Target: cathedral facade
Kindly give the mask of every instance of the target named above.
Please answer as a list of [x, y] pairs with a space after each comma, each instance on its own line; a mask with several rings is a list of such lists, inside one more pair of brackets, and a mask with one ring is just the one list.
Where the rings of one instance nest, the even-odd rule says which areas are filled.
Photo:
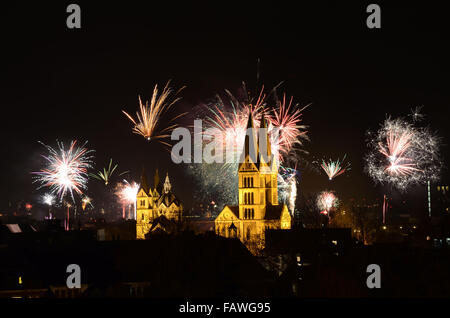
[[136, 203], [136, 235], [137, 239], [145, 239], [145, 235], [154, 229], [155, 227], [154, 221], [163, 218], [172, 221], [177, 221], [181, 220], [183, 211], [183, 206], [179, 199], [173, 194], [171, 184], [167, 173], [164, 183], [162, 185], [159, 178], [158, 170], [156, 170], [154, 178], [154, 187], [150, 189], [144, 171], [142, 175], [140, 188], [137, 194]]
[[[267, 132], [267, 124], [263, 113], [261, 123], [262, 132], [265, 132], [264, 141], [256, 139], [252, 114], [250, 113], [247, 126], [247, 132], [252, 132], [246, 135], [243, 156], [238, 169], [238, 187], [239, 197], [237, 206], [230, 206], [226, 205], [222, 211], [215, 220], [215, 228], [216, 234], [226, 237], [233, 237], [238, 238], [252, 251], [259, 250], [263, 248], [265, 244], [265, 231], [268, 229], [291, 229], [291, 216], [286, 205], [278, 203], [278, 171], [275, 160], [270, 156], [272, 155], [269, 135]], [[265, 147], [261, 147], [260, 142], [265, 142]], [[264, 157], [262, 151], [265, 151]]]

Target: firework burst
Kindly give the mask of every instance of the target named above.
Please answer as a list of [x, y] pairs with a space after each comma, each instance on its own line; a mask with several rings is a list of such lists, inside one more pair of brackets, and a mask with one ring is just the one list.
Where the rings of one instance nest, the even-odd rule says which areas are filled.
[[330, 180], [331, 180], [336, 177], [343, 174], [347, 171], [350, 170], [350, 163], [348, 163], [344, 165], [344, 161], [345, 161], [346, 156], [345, 154], [342, 160], [338, 159], [334, 161], [330, 158], [327, 162], [323, 159], [322, 162], [321, 166], [327, 175], [329, 179]]
[[269, 132], [273, 126], [274, 127], [278, 128], [280, 133], [277, 141], [274, 146], [276, 147], [279, 154], [279, 159], [281, 163], [284, 157], [288, 156], [295, 146], [302, 146], [302, 140], [308, 140], [307, 133], [305, 125], [300, 125], [302, 113], [303, 110], [307, 108], [309, 104], [302, 108], [298, 108], [298, 104], [292, 106], [293, 98], [292, 96], [287, 104], [286, 101], [286, 95], [283, 93], [283, 99], [277, 102], [277, 107], [273, 108], [268, 117], [270, 122]]
[[294, 212], [297, 195], [297, 177], [299, 173], [298, 171], [292, 168], [288, 168], [280, 166], [278, 177], [278, 192], [280, 200], [288, 205], [291, 215], [294, 215]]
[[[157, 140], [163, 144], [170, 147], [171, 146], [162, 139], [170, 137], [170, 132], [178, 126], [173, 121], [186, 114], [185, 113], [177, 115], [169, 120], [169, 126], [162, 128], [159, 127], [161, 116], [165, 113], [177, 102], [182, 98], [179, 97], [174, 99], [173, 101], [169, 102], [169, 98], [173, 91], [169, 86], [170, 80], [163, 89], [160, 95], [158, 97], [158, 89], [156, 84], [150, 102], [143, 103], [139, 96], [139, 110], [136, 114], [137, 119], [136, 120], [126, 112], [122, 111], [134, 125], [133, 129], [133, 133], [141, 135], [149, 141], [152, 140]], [[183, 87], [174, 94], [177, 95], [185, 87]]]
[[121, 202], [128, 203], [133, 203], [136, 199], [136, 198], [140, 185], [135, 182], [134, 181], [130, 183], [126, 180], [122, 180], [124, 181], [117, 184], [115, 193], [118, 198], [119, 198]]
[[55, 199], [54, 195], [50, 194], [51, 193], [47, 193], [42, 196], [42, 202], [47, 205], [50, 206], [54, 205]]
[[[259, 129], [261, 122], [261, 114], [265, 112], [265, 117], [269, 124], [268, 131], [271, 138], [272, 149], [274, 153], [278, 153], [278, 160], [282, 163], [297, 145], [302, 145], [302, 141], [308, 140], [306, 129], [306, 125], [300, 125], [302, 112], [308, 105], [300, 109], [297, 104], [292, 105], [293, 97], [286, 104], [286, 97], [284, 94], [282, 100], [276, 100], [276, 107], [270, 108], [267, 112], [265, 108], [267, 105], [263, 86], [258, 96], [256, 99], [250, 99], [245, 102], [239, 102], [230, 92], [226, 90], [231, 106], [228, 108], [221, 98], [217, 95], [217, 102], [211, 106], [208, 106], [210, 113], [206, 118], [206, 127], [202, 134], [206, 134], [205, 131], [212, 128], [217, 130], [221, 133], [214, 136], [217, 143], [221, 145], [221, 149], [232, 152], [235, 159], [242, 152], [246, 133], [248, 117], [251, 112], [254, 122], [254, 128]], [[279, 135], [277, 139], [274, 133], [274, 129], [278, 129]]]
[[439, 152], [440, 144], [440, 139], [426, 127], [417, 127], [407, 121], [400, 118], [396, 119], [387, 118], [377, 133], [368, 132], [369, 140], [368, 144], [369, 151], [365, 158], [366, 165], [365, 169], [375, 182], [391, 185], [402, 191], [415, 184], [424, 184], [429, 180], [434, 181], [438, 180], [442, 165]]
[[133, 181], [131, 183], [124, 179], [123, 182], [121, 182], [117, 183], [115, 190], [115, 194], [119, 199], [123, 207], [123, 218], [125, 218], [125, 205], [129, 205], [127, 206], [133, 205], [134, 207], [134, 219], [136, 219], [136, 202], [137, 198], [136, 197], [140, 187], [140, 185]]
[[84, 196], [82, 200], [82, 208], [83, 212], [85, 210], [87, 206], [93, 207], [92, 203], [92, 199], [86, 196]]
[[[102, 172], [102, 170], [101, 170], [96, 173], [91, 173], [90, 176], [96, 179], [104, 182], [104, 183], [106, 187], [109, 183], [112, 177], [115, 170], [118, 166], [118, 164], [113, 165], [112, 159], [111, 158], [108, 167], [104, 167]], [[119, 176], [120, 176], [128, 172], [129, 171], [127, 171], [120, 173]]]
[[[214, 137], [214, 142], [222, 149], [227, 151], [230, 156], [236, 160], [242, 151], [244, 143], [247, 126], [248, 117], [251, 112], [257, 129], [261, 115], [261, 110], [265, 104], [265, 96], [262, 89], [256, 100], [251, 99], [244, 103], [239, 102], [228, 90], [225, 90], [231, 106], [227, 112], [227, 107], [220, 96], [217, 96], [217, 102], [208, 107], [210, 113], [206, 118], [206, 125], [204, 130], [200, 133], [207, 138]], [[218, 131], [220, 133], [213, 136], [209, 135], [210, 130]], [[236, 164], [237, 162], [232, 162]]]
[[411, 109], [411, 112], [409, 116], [412, 118], [413, 122], [418, 122], [424, 119], [425, 116], [421, 111], [423, 107], [423, 105], [419, 106], [414, 107], [416, 108]]
[[329, 191], [323, 191], [319, 193], [317, 197], [316, 202], [318, 208], [321, 212], [320, 213], [327, 215], [328, 215], [330, 211], [332, 208], [336, 208], [338, 206], [339, 202], [337, 198], [333, 192]]
[[[270, 95], [275, 95], [276, 86], [268, 96], [264, 92], [264, 86], [256, 97], [249, 97], [244, 83], [244, 91], [246, 95], [242, 98], [237, 98], [225, 89], [227, 99], [222, 99], [219, 95], [214, 102], [206, 105], [200, 111], [205, 114], [204, 126], [201, 132], [202, 138], [209, 140], [213, 137], [213, 142], [217, 144], [216, 149], [222, 149], [224, 152], [223, 156], [225, 163], [221, 164], [192, 164], [189, 169], [196, 179], [202, 184], [202, 188], [209, 190], [202, 192], [214, 193], [219, 197], [226, 197], [222, 200], [218, 199], [219, 206], [223, 206], [223, 202], [230, 204], [237, 203], [236, 188], [236, 180], [240, 155], [243, 151], [249, 113], [252, 113], [254, 128], [259, 129], [261, 122], [261, 116], [263, 112], [268, 124], [268, 132], [271, 141], [272, 153], [277, 161], [286, 165], [288, 161], [296, 163], [297, 159], [297, 153], [303, 141], [308, 139], [305, 130], [306, 126], [300, 124], [302, 111], [307, 107], [299, 108], [297, 104], [293, 104], [293, 98], [287, 100], [285, 95], [281, 101], [275, 98], [275, 104], [271, 107], [267, 100]], [[217, 169], [221, 169], [221, 175], [230, 176], [225, 179], [231, 181], [224, 182], [223, 178], [218, 179]], [[211, 130], [217, 132], [214, 136], [209, 135]], [[280, 186], [285, 185], [280, 178]], [[227, 160], [232, 157], [236, 160]], [[292, 188], [297, 185], [290, 184]], [[205, 203], [209, 198], [205, 198]]]
[[74, 202], [74, 191], [80, 195], [87, 189], [88, 169], [92, 168], [92, 154], [93, 150], [88, 150], [85, 146], [87, 142], [80, 147], [77, 146], [77, 141], [72, 141], [70, 147], [66, 150], [62, 142], [57, 142], [58, 149], [53, 148], [40, 142], [49, 152], [48, 156], [43, 156], [48, 164], [43, 169], [38, 172], [32, 172], [35, 176], [35, 182], [41, 185], [37, 188], [48, 187], [52, 194], [57, 194], [61, 201], [69, 192], [71, 197]]

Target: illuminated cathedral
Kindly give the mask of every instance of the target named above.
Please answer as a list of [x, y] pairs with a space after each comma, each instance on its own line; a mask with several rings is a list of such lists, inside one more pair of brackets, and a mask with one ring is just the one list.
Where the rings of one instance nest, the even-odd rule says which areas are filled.
[[[275, 160], [271, 157], [272, 153], [269, 135], [267, 131], [267, 123], [263, 112], [261, 120], [261, 127], [265, 133], [265, 138], [266, 147], [260, 147], [260, 141], [256, 138], [252, 114], [251, 111], [248, 119], [247, 130], [251, 134], [246, 134], [243, 155], [243, 160], [241, 160], [238, 169], [238, 190], [239, 194], [238, 205], [234, 206], [230, 206], [226, 205], [222, 211], [215, 220], [215, 233], [221, 236], [238, 238], [252, 251], [261, 250], [265, 245], [265, 231], [268, 229], [291, 229], [291, 217], [287, 207], [285, 204], [280, 205], [278, 201], [278, 171]], [[262, 151], [266, 151], [264, 157]]]
[[150, 232], [161, 230], [161, 226], [162, 222], [156, 222], [162, 219], [169, 221], [177, 221], [181, 220], [183, 211], [183, 206], [179, 199], [173, 194], [168, 172], [163, 184], [160, 182], [158, 170], [156, 170], [154, 178], [154, 187], [150, 189], [144, 170], [141, 177], [141, 184], [137, 194], [136, 207], [136, 235], [137, 239], [145, 239], [145, 235]]

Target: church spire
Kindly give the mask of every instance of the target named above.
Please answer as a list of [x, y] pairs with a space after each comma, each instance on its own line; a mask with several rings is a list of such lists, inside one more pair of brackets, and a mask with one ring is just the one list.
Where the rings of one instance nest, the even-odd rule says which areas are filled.
[[154, 187], [156, 190], [159, 186], [160, 181], [158, 169], [156, 169], [154, 177]]
[[244, 156], [243, 160], [240, 161], [242, 162], [246, 162], [250, 161], [254, 163], [258, 162], [257, 161], [257, 145], [255, 133], [255, 129], [254, 124], [252, 111], [250, 109], [248, 120], [246, 131], [245, 140], [244, 150], [243, 154]]
[[148, 195], [149, 188], [147, 179], [144, 165], [142, 168], [141, 180], [141, 184], [140, 186]]
[[[269, 135], [267, 122], [265, 116], [265, 109], [263, 106], [262, 110], [261, 119], [261, 123], [260, 128], [264, 129], [262, 131], [265, 135], [265, 141], [266, 145], [261, 145], [262, 139], [260, 138], [259, 146], [259, 149], [262, 161], [269, 163], [271, 159], [271, 148], [270, 137]], [[262, 137], [261, 134], [259, 137]], [[261, 152], [264, 151], [264, 153]]]
[[164, 184], [164, 193], [168, 194], [171, 190], [171, 185], [168, 174], [167, 172]]

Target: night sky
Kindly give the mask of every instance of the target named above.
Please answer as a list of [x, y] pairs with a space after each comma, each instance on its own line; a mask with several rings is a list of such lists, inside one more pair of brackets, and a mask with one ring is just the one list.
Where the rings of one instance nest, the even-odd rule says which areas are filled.
[[[302, 115], [311, 140], [303, 148], [310, 153], [305, 159], [347, 156], [352, 166], [351, 171], [330, 184], [324, 175], [307, 169], [301, 174], [300, 191], [307, 193], [327, 189], [335, 189], [341, 198], [380, 198], [386, 189], [375, 185], [363, 171], [362, 158], [365, 152], [365, 133], [367, 129], [376, 130], [389, 113], [393, 116], [407, 115], [413, 107], [423, 105], [426, 122], [443, 137], [444, 145], [449, 143], [449, 64], [448, 33], [444, 28], [443, 9], [425, 7], [382, 6], [382, 30], [368, 30], [365, 26], [365, 4], [325, 4], [317, 7], [276, 2], [272, 4], [259, 2], [245, 7], [238, 2], [182, 4], [141, 4], [128, 1], [121, 4], [96, 1], [95, 5], [90, 2], [79, 2], [82, 14], [82, 30], [71, 30], [66, 27], [66, 6], [71, 2], [6, 5], [1, 12], [1, 46], [3, 54], [1, 65], [2, 148], [0, 190], [0, 209], [7, 208], [8, 202], [22, 199], [33, 200], [38, 194], [31, 182], [30, 172], [40, 170], [44, 149], [37, 140], [54, 146], [56, 138], [67, 143], [72, 139], [89, 140], [88, 146], [96, 151], [96, 168], [102, 168], [110, 158], [119, 163], [119, 170], [130, 170], [133, 178], [138, 180], [143, 164], [149, 173], [157, 167], [163, 176], [170, 169], [174, 191], [188, 208], [192, 203], [192, 189], [197, 185], [186, 173], [186, 166], [172, 164], [168, 152], [158, 143], [149, 143], [142, 137], [131, 133], [131, 124], [122, 113], [122, 108], [133, 115], [138, 107], [138, 95], [148, 100], [155, 84], [164, 85], [170, 78], [174, 87], [187, 86], [176, 109], [180, 111], [190, 111], [226, 88], [235, 93], [243, 81], [255, 89], [257, 59], [260, 58], [261, 81], [268, 89], [284, 80], [280, 92], [284, 91], [302, 105], [313, 103]], [[414, 189], [409, 196], [425, 195], [424, 189]], [[444, 161], [448, 162], [448, 147], [443, 147]], [[443, 174], [443, 181], [448, 183], [448, 170]], [[185, 119], [181, 126], [193, 125]]]

